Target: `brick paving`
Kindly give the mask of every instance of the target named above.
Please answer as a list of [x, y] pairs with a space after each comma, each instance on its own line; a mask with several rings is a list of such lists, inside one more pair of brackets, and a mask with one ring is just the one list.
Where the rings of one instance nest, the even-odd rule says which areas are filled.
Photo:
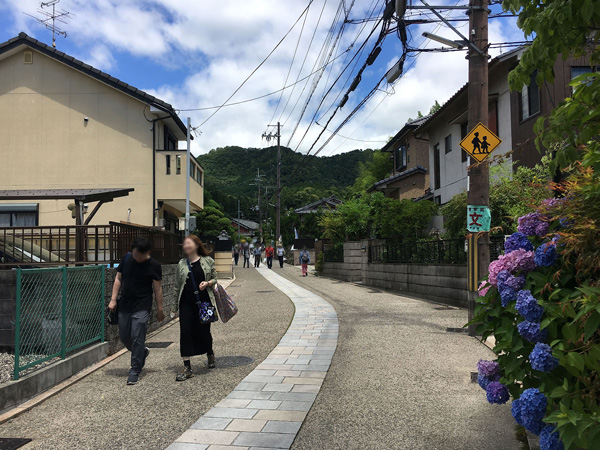
[[231, 449], [240, 450], [289, 449], [297, 434], [320, 389], [328, 370], [337, 345], [338, 331], [338, 317], [332, 306], [321, 297], [267, 269], [259, 268], [259, 273], [291, 299], [296, 308], [294, 318], [289, 328], [279, 343], [262, 363], [257, 366], [229, 395], [207, 412], [175, 441], [167, 450], [220, 450]]

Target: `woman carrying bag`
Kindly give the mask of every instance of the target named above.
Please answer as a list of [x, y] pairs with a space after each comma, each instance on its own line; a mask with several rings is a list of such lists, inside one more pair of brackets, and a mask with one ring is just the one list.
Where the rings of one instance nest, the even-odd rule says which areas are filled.
[[200, 238], [194, 235], [189, 235], [183, 241], [183, 251], [185, 256], [178, 265], [175, 283], [179, 298], [180, 330], [180, 352], [184, 366], [181, 372], [176, 376], [176, 381], [184, 381], [194, 376], [190, 360], [192, 356], [207, 354], [208, 360], [208, 367], [211, 369], [215, 367], [215, 358], [212, 345], [213, 341], [210, 329], [211, 323], [218, 320], [215, 304], [214, 288], [217, 283], [217, 274], [214, 260], [209, 256]]

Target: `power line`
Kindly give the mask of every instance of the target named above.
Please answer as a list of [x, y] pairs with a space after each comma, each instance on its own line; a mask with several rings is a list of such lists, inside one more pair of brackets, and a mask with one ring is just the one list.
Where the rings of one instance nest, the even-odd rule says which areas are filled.
[[303, 16], [306, 14], [310, 6], [314, 0], [310, 0], [307, 6], [289, 30], [270, 52], [262, 61], [250, 74], [232, 94], [227, 98], [223, 104], [219, 107], [206, 119], [198, 126], [202, 126], [216, 114], [231, 99], [260, 68], [277, 49], [281, 44], [287, 37], [295, 27]]

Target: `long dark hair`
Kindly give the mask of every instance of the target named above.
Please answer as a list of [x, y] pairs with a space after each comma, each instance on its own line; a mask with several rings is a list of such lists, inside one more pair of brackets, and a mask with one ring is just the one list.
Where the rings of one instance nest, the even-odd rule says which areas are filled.
[[196, 244], [197, 248], [197, 252], [199, 256], [209, 256], [209, 253], [204, 246], [202, 240], [197, 236], [193, 234], [189, 234], [185, 239], [189, 239], [193, 241]]

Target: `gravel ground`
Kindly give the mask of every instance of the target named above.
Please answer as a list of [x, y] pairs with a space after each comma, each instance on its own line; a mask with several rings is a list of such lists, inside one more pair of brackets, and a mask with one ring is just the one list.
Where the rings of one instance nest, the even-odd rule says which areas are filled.
[[[13, 380], [14, 366], [14, 354], [6, 353], [0, 353], [0, 384]], [[31, 367], [24, 371], [21, 371], [20, 376], [21, 377], [35, 370], [39, 369], [56, 361], [60, 360], [60, 358], [54, 358], [39, 364]], [[26, 365], [28, 363], [44, 357], [46, 355], [28, 355], [20, 357], [20, 366]]]
[[293, 306], [290, 300], [254, 270], [237, 268], [236, 273], [237, 279], [228, 290], [234, 297], [241, 312], [227, 324], [217, 323], [213, 329], [215, 356], [236, 355], [253, 357], [255, 362], [247, 366], [209, 371], [204, 366], [205, 356], [191, 360], [197, 376], [184, 382], [176, 383], [174, 378], [181, 365], [178, 345], [180, 327], [176, 324], [153, 337], [150, 341], [174, 341], [167, 349], [153, 348], [140, 381], [137, 386], [125, 386], [130, 354], [124, 355], [28, 412], [0, 426], [0, 436], [32, 438], [32, 442], [22, 449], [165, 449], [203, 414], [229, 393], [275, 346], [287, 329], [293, 316]]
[[462, 327], [467, 319], [467, 311], [454, 308], [438, 310], [439, 305], [370, 288], [318, 277], [301, 278], [298, 268], [285, 268], [284, 275], [296, 283], [322, 296], [336, 308], [340, 324], [338, 346], [332, 365], [318, 397], [292, 446], [292, 450], [337, 449], [484, 450], [515, 450], [520, 448], [515, 436], [515, 426], [508, 405], [494, 406], [486, 402], [484, 393], [477, 385], [470, 382], [470, 373], [479, 359], [494, 356], [489, 349], [465, 334], [447, 333], [446, 327]]

